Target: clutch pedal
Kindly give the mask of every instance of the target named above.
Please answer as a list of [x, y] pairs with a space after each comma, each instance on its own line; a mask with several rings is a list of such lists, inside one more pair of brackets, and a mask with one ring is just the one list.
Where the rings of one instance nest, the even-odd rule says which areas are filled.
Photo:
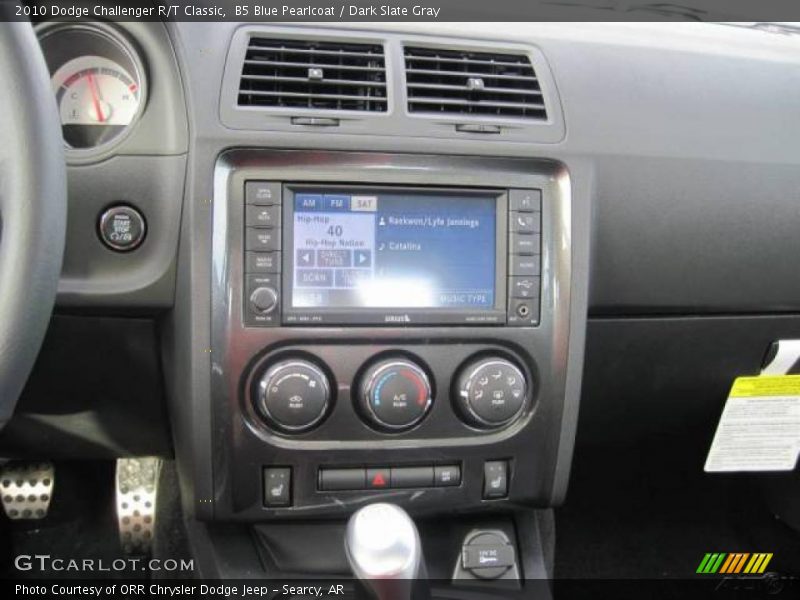
[[118, 459], [116, 470], [116, 501], [119, 533], [122, 549], [127, 554], [150, 554], [155, 525], [158, 483], [162, 460], [154, 457]]
[[51, 503], [54, 484], [54, 476], [55, 470], [53, 464], [49, 462], [11, 462], [0, 467], [0, 496], [4, 510], [9, 519], [16, 520], [30, 519], [35, 520], [46, 518]]

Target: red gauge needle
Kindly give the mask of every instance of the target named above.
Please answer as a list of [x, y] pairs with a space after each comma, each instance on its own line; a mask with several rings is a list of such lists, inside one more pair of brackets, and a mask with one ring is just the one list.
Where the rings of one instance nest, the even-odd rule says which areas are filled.
[[92, 97], [93, 105], [97, 115], [98, 121], [102, 123], [105, 119], [105, 116], [102, 110], [100, 102], [99, 93], [93, 74], [90, 72], [87, 76], [89, 87]]

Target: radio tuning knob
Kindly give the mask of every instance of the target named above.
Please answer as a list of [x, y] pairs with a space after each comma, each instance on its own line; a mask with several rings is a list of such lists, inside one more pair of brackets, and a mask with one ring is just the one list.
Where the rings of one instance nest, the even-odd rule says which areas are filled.
[[268, 314], [276, 308], [278, 298], [277, 293], [273, 288], [267, 287], [257, 287], [252, 293], [249, 298], [251, 306], [256, 313], [261, 314]]
[[363, 375], [359, 398], [362, 409], [362, 413], [370, 423], [380, 428], [397, 431], [409, 428], [420, 422], [427, 415], [432, 403], [432, 394], [430, 382], [425, 372], [414, 362], [403, 359], [387, 359], [370, 366]]
[[288, 432], [297, 433], [310, 429], [319, 423], [326, 414], [330, 401], [330, 386], [328, 378], [321, 369], [311, 362], [303, 360], [287, 360], [279, 362], [268, 369], [258, 382], [256, 406], [259, 413], [271, 427]]
[[525, 377], [521, 370], [508, 360], [499, 357], [479, 359], [467, 364], [461, 371], [455, 384], [456, 404], [466, 421], [479, 427], [497, 428], [512, 423], [521, 413], [526, 403], [528, 387]]

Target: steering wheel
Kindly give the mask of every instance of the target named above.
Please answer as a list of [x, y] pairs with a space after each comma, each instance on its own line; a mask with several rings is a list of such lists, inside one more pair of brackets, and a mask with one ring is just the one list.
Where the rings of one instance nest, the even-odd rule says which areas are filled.
[[55, 300], [63, 255], [66, 226], [66, 170], [60, 121], [50, 83], [49, 72], [33, 29], [29, 23], [3, 21], [3, 10], [0, 6], [0, 80], [3, 84], [0, 94], [0, 429], [9, 419], [34, 363], [46, 332]]

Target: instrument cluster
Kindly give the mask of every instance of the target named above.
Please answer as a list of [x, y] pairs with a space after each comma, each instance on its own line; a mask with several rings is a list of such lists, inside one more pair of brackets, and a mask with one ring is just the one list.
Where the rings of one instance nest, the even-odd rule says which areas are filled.
[[43, 23], [38, 28], [40, 43], [51, 74], [52, 89], [57, 101], [65, 145], [69, 155], [86, 156], [119, 145], [134, 128], [145, 107], [147, 99], [147, 85], [144, 65], [134, 45], [123, 32], [113, 25], [100, 22], [86, 23]]

